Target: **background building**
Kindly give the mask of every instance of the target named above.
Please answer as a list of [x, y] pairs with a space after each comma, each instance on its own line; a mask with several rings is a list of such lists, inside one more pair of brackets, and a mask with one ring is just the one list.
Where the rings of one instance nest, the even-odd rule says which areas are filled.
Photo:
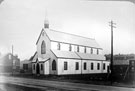
[[20, 68], [20, 60], [16, 54], [15, 56], [10, 53], [9, 53], [7, 54], [6, 54], [0, 57], [0, 73], [12, 73], [14, 71], [15, 72], [19, 72]]

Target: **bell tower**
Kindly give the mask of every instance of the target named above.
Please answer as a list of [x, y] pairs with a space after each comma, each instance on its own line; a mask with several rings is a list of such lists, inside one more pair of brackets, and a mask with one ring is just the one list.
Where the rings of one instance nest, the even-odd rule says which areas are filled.
[[47, 10], [45, 14], [44, 27], [45, 29], [49, 29], [49, 22], [47, 16]]
[[44, 24], [44, 28], [50, 29], [49, 28], [49, 21], [46, 19], [45, 18]]

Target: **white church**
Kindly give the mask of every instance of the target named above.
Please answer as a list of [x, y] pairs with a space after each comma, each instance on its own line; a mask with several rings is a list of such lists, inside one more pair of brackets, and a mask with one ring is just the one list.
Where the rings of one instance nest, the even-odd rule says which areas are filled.
[[103, 49], [99, 46], [95, 39], [88, 38], [72, 34], [62, 32], [49, 29], [49, 22], [46, 20], [45, 19], [44, 27], [41, 32], [36, 43], [37, 47], [37, 52], [36, 52], [32, 61], [32, 72], [33, 74], [50, 75], [70, 75], [89, 74], [100, 74], [107, 73], [108, 71], [109, 66], [110, 62], [108, 60], [107, 62], [104, 55], [102, 55], [102, 53]]

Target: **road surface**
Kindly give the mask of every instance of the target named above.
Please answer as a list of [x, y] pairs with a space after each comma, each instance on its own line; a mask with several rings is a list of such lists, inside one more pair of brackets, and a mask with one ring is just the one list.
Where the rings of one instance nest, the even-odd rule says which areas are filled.
[[61, 89], [56, 91], [64, 91], [62, 90], [67, 91], [67, 90], [70, 91], [135, 91], [135, 88], [118, 87], [110, 86], [97, 85], [85, 84], [79, 83], [63, 82], [56, 81], [40, 80], [36, 79], [24, 78], [14, 77], [0, 76], [0, 83], [5, 83], [18, 85], [23, 86], [29, 87], [33, 88], [44, 89], [47, 87], [59, 89]]

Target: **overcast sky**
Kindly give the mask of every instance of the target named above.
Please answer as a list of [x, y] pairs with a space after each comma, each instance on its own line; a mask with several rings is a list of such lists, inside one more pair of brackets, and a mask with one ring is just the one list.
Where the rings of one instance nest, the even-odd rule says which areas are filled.
[[135, 4], [134, 4], [130, 2], [122, 1], [123, 2], [117, 1], [99, 1], [79, 0], [5, 0], [1, 3], [0, 8], [0, 52], [2, 53], [11, 52], [11, 46], [13, 43], [14, 47], [14, 54], [18, 54], [18, 56], [22, 59], [28, 58], [33, 55], [36, 50], [36, 42], [43, 26], [45, 18], [46, 13], [47, 11], [47, 17], [49, 21], [50, 25], [50, 29], [54, 29], [55, 30], [74, 34], [84, 36], [84, 37], [95, 38], [98, 43], [104, 50], [104, 54], [110, 53], [110, 27], [108, 21], [112, 20], [116, 23], [116, 27], [118, 27], [114, 29], [114, 54], [119, 54], [117, 53], [124, 54], [135, 53], [135, 27], [132, 25], [135, 25]]

